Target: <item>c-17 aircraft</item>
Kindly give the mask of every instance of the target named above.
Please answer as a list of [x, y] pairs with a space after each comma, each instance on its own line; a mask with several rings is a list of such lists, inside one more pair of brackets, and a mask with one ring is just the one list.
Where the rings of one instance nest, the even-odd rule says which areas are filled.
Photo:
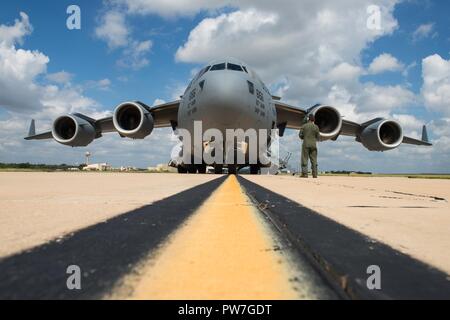
[[[255, 72], [246, 63], [230, 58], [210, 62], [194, 77], [179, 100], [151, 107], [139, 101], [124, 102], [116, 107], [113, 116], [97, 120], [78, 113], [63, 115], [55, 120], [51, 131], [36, 134], [34, 120], [31, 123], [29, 135], [25, 140], [36, 140], [53, 139], [62, 144], [73, 147], [87, 146], [107, 132], [117, 132], [122, 137], [134, 139], [143, 139], [150, 135], [155, 128], [171, 127], [174, 131], [181, 128], [193, 133], [194, 121], [201, 121], [203, 132], [213, 127], [223, 132], [227, 129], [279, 129], [279, 137], [283, 136], [286, 129], [300, 129], [309, 114], [313, 114], [320, 131], [321, 140], [337, 140], [339, 136], [351, 136], [370, 151], [385, 151], [397, 148], [402, 143], [415, 145], [430, 146], [424, 125], [421, 140], [404, 136], [402, 126], [396, 120], [376, 118], [361, 124], [343, 119], [335, 107], [319, 104], [304, 109], [281, 102], [281, 98], [273, 96]], [[206, 164], [188, 164], [180, 162], [176, 164], [179, 173], [206, 173]], [[262, 165], [258, 159], [257, 164], [246, 163], [238, 165], [226, 165], [229, 173], [234, 173], [241, 168], [250, 165], [251, 174], [257, 174]], [[214, 173], [222, 173], [224, 165], [214, 163]], [[182, 150], [182, 152], [189, 152], [193, 154], [193, 150]]]

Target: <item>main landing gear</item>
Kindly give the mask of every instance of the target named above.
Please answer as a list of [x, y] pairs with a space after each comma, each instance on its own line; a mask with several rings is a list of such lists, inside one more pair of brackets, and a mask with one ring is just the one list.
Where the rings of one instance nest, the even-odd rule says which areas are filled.
[[194, 173], [205, 174], [206, 172], [206, 165], [196, 165], [182, 166], [180, 165], [177, 167], [178, 173], [183, 174], [189, 173], [190, 174], [196, 174]]

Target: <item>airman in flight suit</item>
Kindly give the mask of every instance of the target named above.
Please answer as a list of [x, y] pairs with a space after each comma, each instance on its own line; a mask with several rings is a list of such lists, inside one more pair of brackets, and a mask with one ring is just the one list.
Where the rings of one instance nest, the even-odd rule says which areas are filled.
[[317, 164], [317, 141], [319, 141], [320, 135], [320, 131], [318, 126], [314, 122], [315, 120], [314, 115], [310, 114], [308, 119], [309, 121], [300, 128], [299, 138], [303, 140], [302, 147], [301, 161], [302, 173], [301, 177], [308, 178], [308, 157], [311, 162], [312, 172], [313, 178], [317, 178], [318, 167]]

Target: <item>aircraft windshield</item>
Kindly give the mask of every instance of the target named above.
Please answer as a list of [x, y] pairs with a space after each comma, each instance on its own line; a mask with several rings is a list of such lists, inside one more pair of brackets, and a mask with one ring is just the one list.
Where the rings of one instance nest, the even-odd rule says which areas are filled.
[[224, 63], [220, 63], [222, 64], [217, 64], [211, 67], [210, 71], [225, 70], [226, 66], [226, 64]]
[[228, 62], [227, 67], [228, 70], [239, 71], [243, 72], [243, 70], [241, 66], [235, 64], [229, 63]]

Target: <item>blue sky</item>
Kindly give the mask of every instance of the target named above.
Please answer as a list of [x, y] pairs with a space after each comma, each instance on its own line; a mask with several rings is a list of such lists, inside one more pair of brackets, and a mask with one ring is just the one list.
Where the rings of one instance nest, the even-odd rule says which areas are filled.
[[[8, 79], [0, 79], [0, 133], [0, 161], [63, 162], [81, 162], [85, 149], [69, 149], [52, 142], [31, 145], [20, 140], [31, 116], [38, 119], [38, 130], [50, 125], [52, 118], [63, 112], [80, 111], [97, 115], [105, 114], [124, 100], [140, 100], [152, 105], [157, 100], [169, 101], [180, 94], [197, 68], [222, 54], [241, 58], [254, 67], [275, 94], [281, 94], [286, 101], [305, 107], [317, 102], [332, 103], [349, 119], [363, 121], [377, 115], [395, 118], [404, 124], [406, 133], [417, 137], [422, 122], [430, 125], [430, 137], [438, 141], [430, 152], [404, 146], [391, 153], [370, 153], [350, 139], [323, 144], [320, 161], [323, 169], [357, 169], [384, 172], [400, 171], [415, 172], [450, 172], [449, 147], [450, 102], [444, 90], [450, 82], [446, 67], [450, 68], [450, 25], [448, 21], [449, 1], [397, 1], [393, 0], [361, 1], [348, 0], [338, 4], [334, 1], [282, 1], [276, 6], [269, 1], [199, 0], [190, 1], [134, 0], [92, 1], [19, 1], [2, 1], [0, 5], [0, 27], [27, 25], [20, 12], [27, 14], [29, 27], [8, 44], [3, 38], [5, 50], [0, 57], [0, 62], [19, 61], [20, 49], [35, 55], [32, 59], [38, 59], [37, 53], [48, 57], [48, 62], [39, 59], [40, 70], [31, 73], [25, 80], [17, 74], [11, 74]], [[89, 149], [99, 161], [144, 167], [167, 161], [170, 153], [170, 131], [164, 130], [143, 142], [125, 142], [117, 137], [108, 137], [104, 142], [96, 141]], [[370, 3], [382, 7], [382, 30], [377, 34], [363, 28], [366, 8]], [[66, 9], [71, 3], [81, 7], [82, 30], [67, 30], [66, 25]], [[283, 145], [289, 152], [298, 150], [299, 144], [293, 131]], [[141, 44], [148, 45], [141, 54], [134, 56], [132, 49]], [[424, 79], [435, 79], [433, 72], [439, 73], [439, 79], [428, 86], [424, 86]], [[56, 81], [53, 75], [65, 72], [68, 77], [65, 81]], [[19, 102], [30, 96], [28, 107]], [[112, 29], [106, 36], [98, 30]], [[397, 170], [399, 162], [405, 165]]]

